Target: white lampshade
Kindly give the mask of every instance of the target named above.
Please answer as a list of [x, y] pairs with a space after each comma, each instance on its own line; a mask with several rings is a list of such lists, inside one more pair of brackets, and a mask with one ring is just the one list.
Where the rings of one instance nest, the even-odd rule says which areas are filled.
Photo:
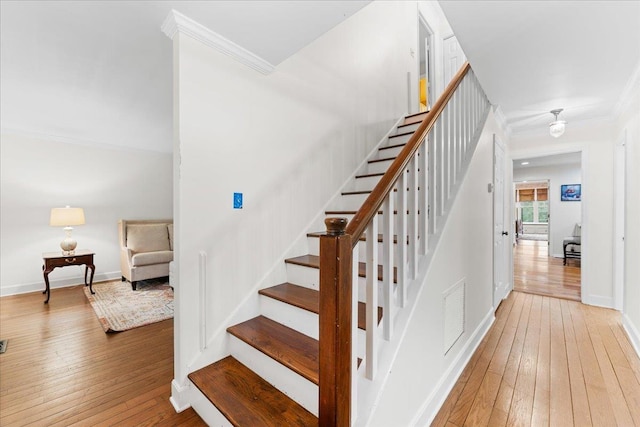
[[549, 124], [550, 125], [549, 129], [550, 131], [550, 135], [556, 138], [560, 137], [565, 131], [565, 126], [566, 122], [564, 121], [557, 120]]
[[64, 208], [52, 208], [50, 218], [50, 226], [58, 226], [65, 227], [77, 225], [85, 225], [85, 219], [84, 212], [82, 208], [72, 208], [68, 206]]
[[72, 208], [67, 206], [64, 208], [52, 208], [50, 218], [50, 226], [64, 227], [66, 235], [65, 239], [61, 243], [60, 245], [64, 255], [72, 255], [77, 245], [77, 241], [72, 237], [71, 233], [73, 229], [72, 226], [85, 224], [85, 218], [83, 208]]

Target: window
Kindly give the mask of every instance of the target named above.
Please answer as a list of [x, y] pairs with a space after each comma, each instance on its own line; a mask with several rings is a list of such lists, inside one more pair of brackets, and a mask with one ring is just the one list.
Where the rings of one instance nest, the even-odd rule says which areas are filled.
[[520, 188], [516, 189], [516, 206], [519, 211], [519, 217], [523, 223], [548, 223], [549, 215], [548, 188], [544, 187], [530, 187], [528, 188]]

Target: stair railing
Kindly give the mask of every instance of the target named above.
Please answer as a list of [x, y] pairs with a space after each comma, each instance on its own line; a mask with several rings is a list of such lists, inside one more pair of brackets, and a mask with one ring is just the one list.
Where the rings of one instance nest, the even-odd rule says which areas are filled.
[[[319, 426], [350, 426], [356, 412], [357, 358], [353, 354], [353, 343], [357, 336], [357, 289], [354, 297], [354, 284], [359, 283], [358, 241], [364, 236], [366, 244], [366, 320], [365, 375], [370, 381], [375, 378], [378, 367], [379, 339], [378, 313], [379, 299], [383, 305], [383, 336], [385, 340], [391, 340], [395, 315], [394, 297], [401, 308], [407, 303], [407, 282], [417, 277], [420, 257], [426, 255], [430, 247], [430, 236], [438, 235], [465, 169], [474, 150], [488, 112], [489, 103], [469, 64], [465, 63], [455, 76], [363, 204], [348, 224], [346, 218], [329, 218], [325, 220], [327, 231], [320, 239], [319, 394]], [[378, 266], [379, 221], [382, 229], [382, 272]], [[378, 280], [382, 277], [382, 299], [378, 294]], [[398, 246], [394, 257], [394, 238]]]

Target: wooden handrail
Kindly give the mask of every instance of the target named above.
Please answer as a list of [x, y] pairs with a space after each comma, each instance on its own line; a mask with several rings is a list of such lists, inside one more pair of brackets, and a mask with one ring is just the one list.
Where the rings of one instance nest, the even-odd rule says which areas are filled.
[[452, 79], [442, 96], [436, 102], [418, 128], [367, 198], [346, 227], [345, 233], [351, 236], [352, 246], [356, 245], [386, 197], [390, 193], [401, 174], [407, 167], [411, 159], [417, 151], [425, 137], [431, 130], [444, 109], [470, 68], [469, 62], [465, 63]]

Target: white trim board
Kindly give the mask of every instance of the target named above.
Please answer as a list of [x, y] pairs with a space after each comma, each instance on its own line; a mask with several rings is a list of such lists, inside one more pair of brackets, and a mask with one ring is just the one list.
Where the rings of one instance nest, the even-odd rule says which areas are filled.
[[640, 332], [632, 322], [626, 314], [622, 314], [623, 327], [638, 357], [640, 357]]

